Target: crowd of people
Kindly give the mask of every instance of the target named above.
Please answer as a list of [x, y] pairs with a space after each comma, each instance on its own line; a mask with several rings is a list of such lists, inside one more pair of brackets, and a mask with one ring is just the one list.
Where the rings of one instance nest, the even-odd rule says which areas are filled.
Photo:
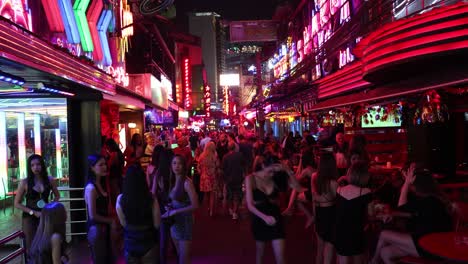
[[[369, 170], [370, 160], [364, 136], [354, 136], [349, 143], [345, 142], [343, 133], [339, 132], [333, 137], [316, 139], [305, 130], [302, 137], [290, 134], [278, 141], [269, 134], [264, 140], [222, 132], [197, 133], [185, 131], [171, 139], [158, 137], [152, 133], [133, 135], [131, 142], [123, 154], [114, 139], [105, 139], [101, 154], [89, 155], [87, 181], [84, 194], [88, 216], [87, 235], [94, 263], [114, 263], [123, 251], [127, 263], [166, 263], [171, 248], [175, 250], [179, 264], [190, 263], [194, 217], [194, 211], [203, 205], [209, 216], [214, 216], [226, 210], [234, 221], [239, 221], [243, 203], [250, 214], [252, 236], [256, 243], [256, 264], [263, 263], [266, 244], [271, 243], [277, 264], [285, 263], [285, 217], [296, 216], [296, 209], [302, 212], [306, 219], [305, 229], [313, 226], [316, 234], [316, 263], [395, 263], [399, 257], [406, 255], [432, 257], [418, 245], [418, 238], [428, 233], [452, 230], [450, 203], [441, 195], [430, 172], [422, 164], [410, 163], [391, 179], [391, 184], [374, 185]], [[27, 162], [28, 177], [20, 183], [14, 205], [23, 211], [23, 229], [25, 233], [29, 263], [67, 263], [65, 233], [66, 210], [59, 202], [60, 195], [52, 177], [48, 177], [42, 156], [32, 155]], [[405, 229], [382, 230], [374, 248], [367, 235], [369, 222], [377, 220], [386, 223], [397, 217], [409, 218], [409, 223]], [[382, 203], [388, 204], [391, 209], [375, 212]], [[177, 143], [177, 147], [172, 149], [171, 142]], [[53, 192], [53, 201], [48, 200]]]

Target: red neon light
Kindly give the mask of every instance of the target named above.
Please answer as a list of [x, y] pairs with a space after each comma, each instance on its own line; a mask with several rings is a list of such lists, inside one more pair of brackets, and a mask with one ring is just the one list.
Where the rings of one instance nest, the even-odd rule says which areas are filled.
[[42, 2], [48, 23], [51, 31], [54, 32], [64, 32], [65, 30], [63, 22], [61, 18], [60, 7], [59, 9], [58, 1], [56, 0], [43, 0], [40, 2]]
[[363, 79], [362, 68], [362, 62], [358, 61], [347, 66], [341, 70], [333, 74], [329, 75], [318, 81], [318, 97], [321, 98], [337, 94], [355, 89], [362, 88], [371, 84]]
[[420, 35], [431, 32], [438, 31], [442, 29], [446, 29], [452, 27], [467, 25], [468, 21], [464, 21], [460, 19], [456, 21], [451, 21], [445, 22], [427, 27], [417, 28], [417, 30], [413, 30], [405, 32], [398, 33], [398, 35], [384, 39], [381, 41], [374, 44], [374, 43], [365, 50], [366, 55], [371, 53], [377, 49], [381, 49], [385, 45], [391, 45], [406, 38], [413, 38], [416, 34]]
[[191, 80], [190, 65], [189, 60], [190, 59], [186, 58], [183, 61], [183, 78], [184, 102], [184, 106], [187, 110], [192, 108], [192, 98], [191, 100], [192, 93]]
[[87, 18], [90, 31], [92, 39], [94, 45], [93, 56], [93, 60], [101, 62], [103, 59], [103, 53], [97, 28], [97, 24], [102, 10], [104, 6], [102, 0], [93, 0], [88, 10], [87, 14]]
[[0, 0], [0, 16], [5, 17], [5, 18], [10, 20], [24, 28], [31, 30], [29, 26], [29, 20], [28, 15], [29, 15], [26, 9], [26, 0]]
[[423, 27], [427, 26], [431, 27], [433, 22], [442, 19], [446, 19], [452, 16], [454, 16], [468, 12], [468, 4], [456, 4], [443, 8], [439, 8], [431, 11], [408, 19], [404, 19], [388, 24], [385, 26], [375, 34], [371, 34], [372, 38], [372, 41], [379, 41], [380, 39], [388, 37], [388, 35], [404, 31], [404, 30], [418, 25]]
[[420, 49], [413, 51], [405, 52], [377, 61], [377, 62], [366, 65], [365, 70], [369, 71], [383, 65], [392, 63], [397, 61], [420, 56], [436, 53], [454, 50], [461, 49], [466, 49], [468, 46], [468, 40], [464, 41], [461, 41], [453, 43], [443, 44], [435, 46]]
[[[399, 53], [404, 52], [405, 49], [413, 49], [417, 46], [421, 45], [425, 45], [433, 43], [437, 46], [437, 42], [444, 41], [457, 38], [459, 37], [463, 37], [468, 35], [468, 29], [463, 29], [465, 30], [460, 30], [448, 33], [444, 33], [436, 34], [407, 41], [396, 44], [390, 46], [379, 50], [366, 56], [365, 59], [368, 63], [376, 60], [381, 57], [391, 55], [398, 52]], [[416, 32], [412, 35], [418, 35]]]

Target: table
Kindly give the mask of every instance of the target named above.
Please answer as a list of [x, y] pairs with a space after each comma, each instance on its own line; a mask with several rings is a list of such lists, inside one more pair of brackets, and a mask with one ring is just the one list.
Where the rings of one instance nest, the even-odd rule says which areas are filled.
[[458, 235], [465, 237], [465, 243], [456, 244], [455, 241], [456, 232], [443, 232], [439, 233], [434, 233], [423, 236], [419, 241], [419, 246], [428, 252], [434, 255], [448, 260], [464, 262], [468, 262], [468, 232], [458, 232]]

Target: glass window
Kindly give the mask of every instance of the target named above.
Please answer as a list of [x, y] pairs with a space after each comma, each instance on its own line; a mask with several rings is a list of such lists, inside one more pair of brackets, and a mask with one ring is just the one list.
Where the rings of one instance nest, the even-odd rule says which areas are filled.
[[[27, 159], [34, 154], [38, 154], [43, 157], [47, 168], [48, 174], [53, 177], [59, 179], [58, 183], [63, 184], [67, 182], [68, 174], [68, 146], [67, 123], [67, 108], [66, 99], [56, 98], [23, 98], [19, 99], [0, 99], [0, 176], [3, 180], [0, 184], [5, 183], [6, 191], [11, 191], [17, 188], [19, 180], [27, 177]], [[0, 199], [4, 197], [3, 192], [3, 188], [0, 189]]]

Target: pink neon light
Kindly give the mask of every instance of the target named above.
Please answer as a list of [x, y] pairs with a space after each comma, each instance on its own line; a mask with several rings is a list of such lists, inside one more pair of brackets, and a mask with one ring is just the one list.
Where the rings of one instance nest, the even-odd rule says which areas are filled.
[[393, 56], [377, 61], [377, 62], [366, 65], [365, 70], [368, 71], [376, 68], [383, 65], [392, 63], [397, 61], [420, 56], [442, 52], [460, 49], [465, 49], [468, 45], [468, 41], [459, 41], [459, 42], [444, 44], [420, 49], [413, 51], [407, 52], [403, 52]]
[[65, 30], [63, 22], [61, 18], [60, 8], [57, 0], [44, 0], [40, 1], [42, 2], [46, 15], [47, 20], [51, 31], [54, 32], [64, 32]]
[[0, 0], [0, 16], [2, 16], [10, 20], [24, 28], [31, 30], [29, 21], [29, 15], [26, 9], [26, 0]]
[[69, 55], [60, 51], [55, 50], [51, 45], [46, 42], [29, 35], [26, 36], [14, 29], [9, 24], [0, 22], [0, 49], [4, 53], [1, 55], [10, 59], [45, 72], [51, 73], [103, 92], [110, 94], [115, 94], [115, 84], [112, 77], [91, 66], [85, 64], [75, 59]]
[[339, 10], [342, 5], [342, 0], [330, 0], [330, 11], [331, 15], [334, 15]]
[[[423, 45], [432, 43], [436, 43], [441, 41], [448, 40], [468, 35], [468, 29], [466, 30], [459, 30], [457, 31], [440, 33], [418, 38], [413, 40], [406, 41], [391, 45], [390, 47], [382, 48], [376, 51], [365, 56], [365, 61], [370, 62], [378, 59], [383, 56], [387, 56], [396, 52], [401, 53], [399, 52], [404, 52], [405, 49], [411, 48], [419, 45]], [[413, 35], [418, 35], [417, 31], [413, 31]]]
[[[417, 34], [422, 34], [439, 31], [439, 30], [446, 29], [453, 27], [461, 26], [466, 25], [468, 21], [465, 19], [461, 19], [457, 20], [452, 20], [445, 22], [440, 23], [426, 27], [415, 28], [412, 30], [408, 30], [404, 32], [399, 33], [393, 37], [389, 37], [377, 42], [373, 41], [371, 45], [366, 49], [364, 54], [368, 54], [380, 49], [385, 45], [391, 43], [392, 45], [396, 42], [400, 41], [406, 38], [413, 38]], [[419, 37], [418, 40], [422, 40]]]
[[93, 56], [93, 60], [101, 62], [103, 59], [103, 53], [100, 40], [99, 35], [97, 28], [97, 24], [102, 10], [103, 8], [103, 4], [102, 0], [93, 0], [90, 6], [89, 7], [87, 14], [88, 23], [92, 39], [94, 45]]

